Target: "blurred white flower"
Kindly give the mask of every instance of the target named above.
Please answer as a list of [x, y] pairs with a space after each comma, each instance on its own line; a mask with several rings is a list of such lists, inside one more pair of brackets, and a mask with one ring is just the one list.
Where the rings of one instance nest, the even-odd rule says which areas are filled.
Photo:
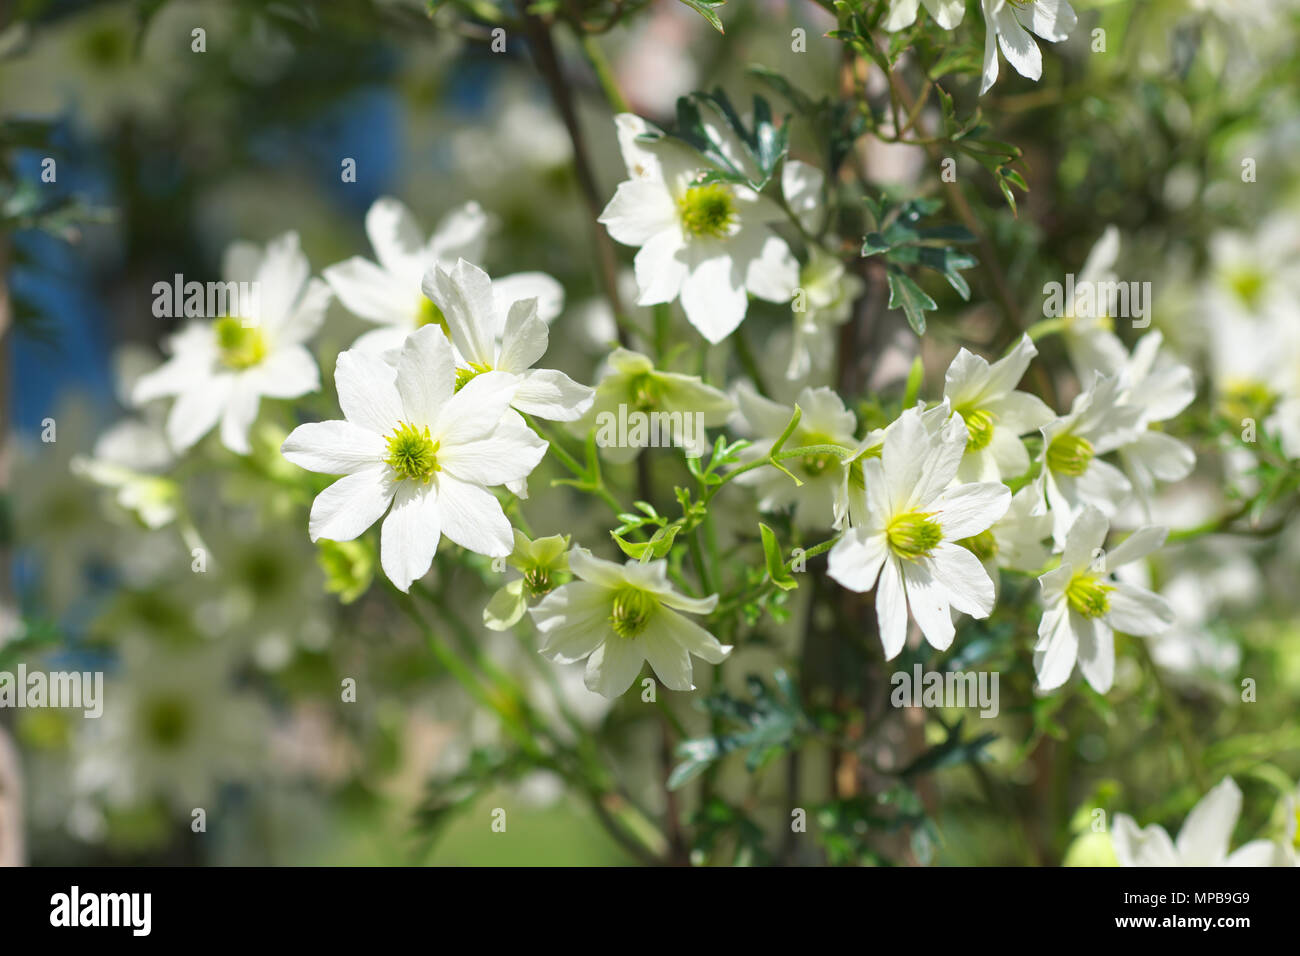
[[1143, 508], [1149, 513], [1150, 499], [1157, 481], [1178, 481], [1190, 474], [1195, 464], [1195, 454], [1188, 445], [1150, 426], [1172, 419], [1190, 404], [1195, 396], [1195, 386], [1191, 369], [1159, 353], [1164, 337], [1156, 330], [1146, 335], [1138, 342], [1120, 374], [1125, 387], [1122, 402], [1142, 410], [1136, 423], [1133, 440], [1120, 446], [1118, 450], [1125, 471], [1131, 481]]
[[239, 242], [227, 248], [222, 274], [226, 282], [255, 283], [258, 292], [247, 315], [217, 317], [214, 322], [193, 321], [168, 339], [170, 358], [158, 369], [139, 378], [133, 391], [133, 401], [138, 405], [165, 396], [176, 396], [166, 422], [167, 439], [179, 453], [188, 449], [220, 422], [221, 443], [239, 455], [251, 452], [248, 436], [263, 397], [283, 399], [295, 398], [319, 389], [319, 369], [304, 343], [320, 328], [331, 292], [322, 281], [309, 278], [309, 263], [300, 249], [297, 233], [289, 232], [271, 242], [264, 253], [252, 244]]
[[959, 25], [964, 17], [965, 7], [963, 0], [890, 0], [888, 11], [882, 25], [885, 30], [895, 32], [911, 25], [916, 19], [919, 3], [923, 2], [927, 11], [938, 26], [948, 31]]
[[1167, 867], [1246, 866], [1274, 866], [1283, 864], [1283, 852], [1277, 844], [1267, 840], [1254, 840], [1229, 853], [1230, 841], [1242, 808], [1242, 793], [1231, 777], [1227, 777], [1194, 806], [1186, 818], [1175, 842], [1164, 828], [1154, 823], [1141, 830], [1133, 818], [1121, 813], [1115, 817], [1112, 839], [1119, 865], [1128, 867], [1157, 866]]
[[[394, 363], [407, 334], [430, 323], [447, 327], [441, 311], [422, 291], [425, 274], [439, 267], [452, 268], [460, 258], [481, 262], [490, 225], [488, 216], [477, 203], [470, 202], [446, 214], [427, 241], [410, 210], [396, 199], [385, 197], [375, 200], [365, 218], [366, 231], [379, 263], [357, 256], [323, 270], [323, 276], [345, 307], [357, 317], [382, 326], [357, 338], [352, 347], [377, 354]], [[552, 277], [534, 271], [504, 277], [493, 282], [493, 293], [497, 298], [496, 308], [504, 314], [515, 301], [536, 297], [538, 312], [545, 323], [557, 317], [563, 308], [563, 289]]]

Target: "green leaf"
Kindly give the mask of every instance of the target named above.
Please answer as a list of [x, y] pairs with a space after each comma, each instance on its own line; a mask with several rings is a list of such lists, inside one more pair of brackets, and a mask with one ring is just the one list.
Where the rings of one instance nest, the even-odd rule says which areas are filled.
[[763, 523], [759, 523], [760, 532], [767, 571], [774, 584], [783, 590], [790, 590], [797, 588], [798, 584], [794, 577], [785, 569], [782, 553], [776, 536], [772, 529]]
[[891, 266], [888, 273], [890, 296], [888, 304], [890, 308], [901, 308], [906, 314], [909, 324], [918, 335], [923, 335], [926, 328], [924, 310], [937, 310], [937, 303], [910, 278], [895, 266]]
[[680, 0], [686, 5], [694, 10], [702, 16], [720, 33], [726, 34], [721, 20], [713, 8], [723, 5], [727, 0]]

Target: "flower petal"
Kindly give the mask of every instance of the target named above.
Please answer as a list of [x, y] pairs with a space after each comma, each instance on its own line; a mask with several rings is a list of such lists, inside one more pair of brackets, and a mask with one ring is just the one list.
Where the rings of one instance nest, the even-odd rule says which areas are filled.
[[889, 556], [882, 566], [876, 593], [876, 607], [879, 631], [886, 660], [891, 660], [901, 652], [906, 642], [907, 620], [907, 609], [902, 576], [898, 560]]
[[309, 520], [309, 534], [313, 542], [322, 538], [337, 541], [353, 540], [378, 520], [388, 508], [396, 491], [386, 467], [378, 466], [345, 476], [329, 486], [317, 496], [312, 505]]
[[386, 575], [399, 590], [407, 593], [412, 582], [424, 576], [430, 568], [440, 540], [440, 520], [444, 505], [434, 486], [407, 480], [398, 484], [391, 511], [384, 520], [381, 531], [381, 565]]
[[340, 406], [348, 421], [382, 435], [390, 433], [402, 418], [403, 410], [396, 383], [397, 371], [374, 355], [354, 350], [346, 350], [339, 355], [335, 371], [335, 380]]
[[624, 639], [612, 635], [594, 651], [588, 659], [584, 679], [585, 684], [589, 690], [611, 699], [621, 696], [632, 684], [640, 672], [644, 658], [636, 641]]
[[453, 396], [455, 377], [455, 367], [451, 344], [438, 325], [428, 325], [412, 333], [405, 339], [397, 364], [396, 386], [401, 400], [404, 421], [420, 427], [431, 426], [435, 423], [442, 408]]
[[437, 479], [438, 508], [443, 534], [460, 546], [477, 553], [495, 557], [507, 557], [513, 549], [513, 536], [511, 526], [495, 496], [480, 486], [462, 481], [444, 472]]
[[380, 435], [347, 421], [334, 420], [300, 425], [284, 440], [280, 450], [286, 460], [309, 471], [330, 474], [349, 474], [381, 464], [386, 454], [386, 443]]

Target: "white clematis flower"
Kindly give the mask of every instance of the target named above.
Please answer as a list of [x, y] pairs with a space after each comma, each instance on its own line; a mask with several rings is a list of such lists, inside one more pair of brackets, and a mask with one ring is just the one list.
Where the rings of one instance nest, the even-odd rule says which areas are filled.
[[1157, 361], [1163, 338], [1159, 331], [1144, 336], [1137, 344], [1120, 375], [1126, 387], [1122, 401], [1141, 410], [1133, 440], [1118, 449], [1121, 462], [1134, 487], [1141, 505], [1149, 513], [1150, 499], [1157, 481], [1178, 481], [1190, 474], [1195, 464], [1195, 454], [1189, 446], [1164, 432], [1151, 428], [1153, 424], [1172, 419], [1191, 403], [1195, 396], [1195, 386], [1191, 368], [1172, 360]]
[[[796, 521], [804, 528], [828, 527], [833, 520], [835, 497], [846, 481], [844, 460], [832, 453], [823, 453], [783, 463], [804, 483], [798, 486], [777, 469], [759, 468], [739, 476], [736, 481], [754, 488], [759, 497], [759, 510], [771, 512], [793, 506]], [[804, 387], [796, 399], [802, 413], [798, 424], [783, 446], [783, 450], [819, 445], [839, 445], [847, 452], [857, 444], [855, 437], [856, 418], [833, 389]], [[741, 453], [742, 463], [766, 458], [793, 416], [793, 408], [760, 396], [748, 384], [736, 388], [738, 409], [748, 432], [759, 438]]]
[[964, 17], [965, 7], [963, 0], [890, 0], [889, 9], [882, 25], [886, 31], [893, 32], [906, 28], [914, 23], [917, 15], [919, 3], [923, 2], [926, 9], [937, 25], [946, 30], [950, 30], [959, 25]]
[[1085, 679], [1098, 692], [1105, 693], [1112, 686], [1114, 671], [1113, 629], [1140, 637], [1162, 633], [1173, 624], [1175, 617], [1166, 599], [1150, 591], [1111, 578], [1111, 571], [1144, 557], [1163, 545], [1168, 530], [1161, 527], [1141, 527], [1108, 553], [1101, 549], [1110, 527], [1105, 516], [1094, 507], [1086, 507], [1069, 529], [1060, 566], [1039, 578], [1045, 610], [1039, 626], [1034, 658], [1040, 689], [1051, 690], [1063, 685], [1073, 671], [1076, 660]]
[[322, 281], [309, 278], [310, 269], [296, 233], [290, 232], [272, 241], [263, 252], [250, 243], [235, 243], [226, 250], [222, 272], [225, 282], [255, 283], [257, 301], [246, 304], [251, 315], [218, 317], [213, 322], [192, 321], [167, 341], [171, 357], [155, 370], [138, 378], [131, 396], [137, 406], [164, 396], [176, 396], [166, 422], [167, 439], [178, 453], [187, 450], [219, 423], [222, 444], [239, 455], [250, 453], [248, 434], [263, 398], [292, 399], [319, 389], [319, 371], [315, 360], [304, 344], [320, 327], [331, 293]]
[[[481, 262], [490, 224], [488, 216], [477, 203], [467, 203], [446, 215], [427, 241], [410, 210], [395, 198], [383, 197], [374, 202], [366, 215], [365, 228], [379, 263], [356, 256], [325, 269], [322, 274], [343, 305], [356, 316], [381, 327], [361, 335], [351, 347], [383, 356], [394, 364], [406, 335], [428, 324], [446, 325], [437, 307], [421, 292], [425, 274], [439, 265], [451, 268], [459, 258]], [[497, 279], [492, 285], [502, 314], [516, 301], [536, 297], [540, 319], [548, 323], [562, 312], [564, 296], [563, 289], [555, 279], [541, 272], [525, 272]]]
[[968, 431], [967, 447], [957, 474], [961, 481], [994, 481], [1022, 476], [1030, 466], [1029, 456], [1019, 436], [1041, 428], [1056, 416], [1039, 397], [1015, 389], [1037, 351], [1027, 334], [1003, 358], [992, 364], [963, 348], [954, 359], [946, 373], [944, 395], [954, 412], [962, 416]]
[[1133, 818], [1123, 813], [1115, 815], [1112, 839], [1119, 866], [1132, 867], [1158, 866], [1165, 867], [1247, 866], [1256, 867], [1283, 865], [1284, 853], [1278, 845], [1268, 840], [1255, 840], [1245, 844], [1232, 853], [1228, 852], [1232, 835], [1242, 808], [1242, 792], [1231, 777], [1226, 777], [1192, 808], [1174, 842], [1164, 828], [1154, 823], [1141, 830]]
[[1003, 54], [1020, 75], [1036, 81], [1041, 77], [1042, 68], [1041, 53], [1029, 31], [1050, 42], [1060, 42], [1066, 39], [1077, 22], [1077, 17], [1067, 0], [980, 0], [986, 24], [986, 33], [982, 80], [980, 94], [987, 92], [997, 80], [999, 70], [997, 52], [999, 45]]
[[[616, 241], [639, 249], [634, 261], [640, 305], [668, 303], [680, 296], [687, 319], [710, 343], [722, 342], [740, 323], [746, 314], [749, 294], [773, 302], [788, 302], [798, 282], [798, 265], [787, 244], [766, 225], [784, 218], [776, 204], [745, 186], [722, 182], [700, 183], [706, 163], [685, 146], [665, 138], [651, 143], [637, 142], [637, 136], [661, 132], [632, 113], [616, 116], [621, 150], [631, 179], [621, 183], [599, 219]], [[719, 125], [715, 141], [728, 138]]]
[[1069, 527], [1084, 507], [1093, 505], [1108, 518], [1115, 515], [1121, 503], [1131, 494], [1132, 486], [1121, 470], [1098, 457], [1132, 442], [1142, 409], [1123, 403], [1123, 381], [1117, 377], [1099, 377], [1091, 388], [1077, 396], [1068, 414], [1042, 427], [1043, 450], [1040, 456], [1041, 470], [1035, 484], [1042, 494], [1041, 511], [1050, 510], [1054, 518], [1053, 536], [1058, 546], [1063, 543]]
[[531, 298], [515, 301], [506, 312], [500, 307], [505, 298], [494, 290], [495, 284], [484, 271], [461, 258], [449, 270], [437, 265], [423, 276], [424, 293], [443, 317], [458, 356], [457, 381], [458, 387], [484, 372], [495, 371], [508, 375], [515, 386], [510, 405], [518, 411], [548, 420], [572, 421], [582, 416], [592, 404], [595, 390], [574, 382], [569, 376], [556, 370], [531, 368], [547, 350], [550, 332], [538, 314], [536, 300]]
[[718, 665], [732, 649], [678, 612], [707, 615], [717, 606], [717, 594], [703, 599], [689, 598], [674, 591], [667, 578], [667, 561], [657, 560], [643, 564], [629, 559], [624, 566], [592, 556], [588, 550], [578, 548], [569, 553], [569, 569], [579, 579], [554, 590], [530, 612], [543, 638], [541, 654], [558, 663], [572, 663], [587, 658], [585, 681], [587, 688], [608, 698], [620, 696], [632, 685], [647, 660], [661, 683], [675, 691], [694, 690], [691, 654]]
[[966, 442], [966, 430], [960, 418], [954, 417], [936, 434], [928, 432], [919, 409], [908, 409], [886, 433], [881, 456], [863, 460], [862, 523], [852, 526], [830, 551], [829, 575], [846, 588], [862, 593], [876, 587], [876, 606], [880, 635], [887, 661], [900, 654], [906, 639], [908, 608], [928, 641], [941, 651], [951, 645], [954, 634], [952, 609], [980, 618], [988, 617], [994, 602], [994, 583], [973, 553], [956, 542], [984, 532], [1007, 511], [1011, 497], [1008, 487], [999, 483], [950, 484], [956, 475]]
[[505, 373], [486, 372], [456, 391], [452, 347], [440, 329], [428, 326], [407, 337], [395, 368], [360, 350], [343, 351], [336, 366], [336, 385], [345, 419], [300, 425], [281, 445], [286, 459], [310, 471], [346, 475], [318, 495], [311, 508], [309, 530], [312, 540], [351, 541], [385, 515], [381, 531], [381, 565], [392, 582], [403, 592], [428, 571], [442, 535], [471, 551], [495, 557], [509, 556], [515, 544], [511, 527], [496, 497], [487, 488], [524, 479], [542, 458], [548, 446], [508, 409], [515, 382]]

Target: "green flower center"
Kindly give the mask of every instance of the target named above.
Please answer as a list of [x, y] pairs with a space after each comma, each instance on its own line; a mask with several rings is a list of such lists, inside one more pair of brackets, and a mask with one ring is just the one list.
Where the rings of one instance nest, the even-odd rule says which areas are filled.
[[996, 416], [984, 409], [975, 409], [961, 412], [968, 431], [967, 452], [976, 452], [988, 447], [993, 437], [996, 420]]
[[1048, 447], [1046, 458], [1048, 467], [1055, 472], [1076, 477], [1084, 474], [1094, 456], [1094, 451], [1091, 442], [1081, 436], [1068, 432], [1057, 436]]
[[163, 749], [174, 749], [180, 747], [188, 737], [192, 721], [190, 711], [185, 700], [172, 697], [161, 697], [150, 701], [145, 705], [142, 715], [143, 727], [148, 740]]
[[217, 320], [214, 325], [214, 331], [222, 363], [232, 369], [243, 370], [259, 364], [267, 357], [268, 345], [265, 337], [257, 327], [246, 326], [240, 317], [226, 316]]
[[658, 407], [662, 398], [662, 386], [659, 380], [651, 373], [647, 372], [637, 376], [630, 382], [629, 390], [632, 404], [637, 411], [648, 411]]
[[1236, 271], [1228, 277], [1227, 283], [1231, 291], [1247, 306], [1253, 309], [1258, 305], [1266, 284], [1266, 278], [1260, 271], [1244, 268]]
[[1097, 574], [1079, 573], [1072, 577], [1065, 591], [1067, 600], [1071, 608], [1088, 618], [1097, 618], [1105, 614], [1109, 609], [1108, 593], [1114, 590], [1114, 586], [1104, 582]]
[[1227, 384], [1220, 400], [1220, 407], [1224, 415], [1233, 420], [1238, 420], [1251, 417], [1258, 418], [1268, 417], [1276, 403], [1276, 397], [1266, 385], [1257, 381], [1238, 379]]
[[417, 480], [427, 483], [435, 472], [441, 470], [437, 460], [438, 442], [432, 440], [427, 425], [422, 430], [408, 423], [401, 423], [387, 440], [388, 455], [385, 461], [401, 480]]
[[[837, 455], [827, 453], [804, 456], [800, 461], [802, 471], [810, 477], [815, 478], [823, 474], [831, 467], [841, 461]], [[826, 435], [815, 433], [808, 433], [802, 437], [800, 444], [807, 445], [832, 445], [837, 443], [834, 439]]]
[[540, 565], [536, 565], [525, 570], [523, 574], [524, 585], [530, 597], [540, 597], [550, 592], [554, 587], [550, 568]]
[[735, 203], [730, 188], [720, 183], [691, 186], [678, 202], [679, 214], [683, 229], [690, 236], [696, 238], [722, 238], [728, 235], [737, 218]]
[[972, 537], [961, 539], [958, 543], [972, 552], [980, 561], [987, 561], [993, 559], [998, 554], [998, 546], [992, 531], [987, 529]]
[[897, 555], [908, 560], [915, 560], [928, 555], [942, 541], [942, 529], [937, 521], [932, 520], [932, 513], [910, 512], [895, 517], [888, 526], [886, 531], [889, 544]]
[[491, 370], [489, 366], [471, 361], [467, 367], [456, 369], [456, 377], [454, 390], [458, 392], [477, 376]]
[[424, 297], [421, 301], [416, 322], [418, 329], [429, 325], [436, 325], [440, 327], [450, 340], [451, 335], [447, 321], [441, 309], [430, 298]]
[[639, 635], [646, 627], [658, 603], [650, 593], [635, 587], [627, 586], [616, 592], [613, 601], [610, 622], [616, 634], [621, 637], [631, 639]]

